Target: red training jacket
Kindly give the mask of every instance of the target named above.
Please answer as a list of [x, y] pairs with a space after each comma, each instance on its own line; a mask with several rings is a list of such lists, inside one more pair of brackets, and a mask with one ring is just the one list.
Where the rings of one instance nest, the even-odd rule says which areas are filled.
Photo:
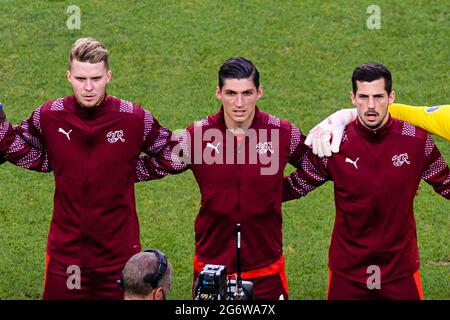
[[322, 160], [308, 155], [302, 159], [300, 169], [289, 176], [284, 182], [284, 199], [288, 200], [304, 195], [328, 180], [333, 180], [335, 197], [336, 215], [329, 253], [329, 266], [333, 272], [354, 281], [365, 283], [373, 271], [368, 271], [369, 266], [379, 266], [381, 273], [381, 284], [412, 274], [419, 269], [419, 256], [417, 243], [416, 228], [413, 212], [413, 201], [421, 179], [432, 185], [435, 191], [450, 200], [450, 172], [448, 167], [431, 138], [425, 131], [410, 124], [390, 117], [386, 125], [374, 132], [364, 127], [357, 119], [346, 128], [342, 141], [340, 152]]
[[[256, 108], [254, 119], [244, 140], [239, 144], [236, 137], [225, 127], [223, 108], [217, 113], [191, 125], [179, 135], [180, 152], [175, 154], [182, 155], [185, 162], [183, 170], [191, 168], [199, 186], [201, 195], [201, 206], [195, 221], [195, 249], [197, 257], [204, 263], [226, 265], [228, 273], [236, 272], [236, 224], [241, 223], [241, 270], [245, 271], [257, 269], [272, 264], [282, 256], [282, 218], [281, 209], [283, 173], [288, 162], [296, 166], [301, 158], [309, 149], [304, 143], [305, 138], [297, 127], [285, 120], [281, 120]], [[145, 173], [139, 178], [146, 179]]]
[[[166, 162], [164, 151], [170, 137], [170, 132], [159, 124], [152, 114], [136, 104], [107, 95], [98, 106], [91, 108], [80, 107], [73, 96], [63, 98], [48, 101], [33, 112], [31, 116], [12, 131], [10, 125], [4, 126], [4, 138], [0, 136], [0, 147], [7, 148], [6, 155], [7, 160], [21, 167], [42, 172], [54, 171], [55, 183], [54, 208], [49, 233], [47, 251], [51, 257], [65, 264], [73, 264], [84, 267], [95, 267], [124, 262], [131, 256], [141, 250], [138, 219], [135, 206], [134, 183], [141, 170], [145, 169], [147, 174], [154, 179], [160, 178], [168, 173], [157, 170], [159, 161]], [[145, 162], [137, 163], [141, 152], [147, 153], [148, 163], [155, 164], [144, 169]]]

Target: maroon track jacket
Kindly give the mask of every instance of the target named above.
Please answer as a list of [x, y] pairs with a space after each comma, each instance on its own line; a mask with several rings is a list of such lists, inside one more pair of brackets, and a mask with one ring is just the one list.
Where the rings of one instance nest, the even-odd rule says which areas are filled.
[[147, 174], [154, 179], [162, 177], [168, 173], [153, 170], [159, 161], [164, 161], [164, 150], [170, 138], [170, 132], [159, 124], [152, 114], [138, 105], [107, 95], [98, 107], [86, 108], [79, 106], [73, 96], [69, 96], [47, 102], [35, 110], [29, 118], [16, 127], [13, 135], [11, 124], [5, 124], [0, 132], [0, 147], [7, 148], [6, 155], [7, 160], [19, 166], [42, 172], [53, 171], [55, 179], [54, 207], [48, 239], [47, 251], [51, 257], [65, 264], [73, 264], [85, 267], [95, 267], [124, 262], [131, 256], [141, 250], [138, 219], [135, 206], [134, 185], [138, 173], [136, 169], [141, 152], [146, 153], [149, 158], [147, 163], [154, 164], [146, 169]]
[[385, 283], [414, 273], [419, 267], [419, 256], [417, 243], [416, 228], [413, 212], [413, 200], [421, 179], [432, 185], [435, 191], [450, 200], [450, 173], [448, 167], [431, 138], [425, 131], [410, 124], [390, 117], [386, 125], [375, 132], [366, 128], [357, 120], [347, 127], [342, 142], [340, 152], [322, 160], [307, 155], [302, 159], [300, 169], [289, 176], [284, 182], [284, 200], [297, 198], [311, 191], [328, 180], [334, 180], [336, 215], [329, 253], [329, 266], [332, 271], [351, 280], [365, 283], [370, 275], [366, 269], [373, 264], [381, 269], [381, 282]]
[[[195, 221], [195, 234], [196, 254], [200, 260], [208, 264], [226, 265], [228, 273], [236, 272], [236, 224], [241, 223], [241, 271], [254, 270], [268, 265], [279, 259], [282, 254], [282, 219], [281, 208], [284, 168], [288, 162], [296, 166], [303, 155], [309, 148], [303, 143], [305, 139], [300, 130], [286, 120], [281, 120], [256, 108], [255, 117], [244, 141], [238, 144], [233, 134], [226, 128], [222, 109], [217, 113], [191, 125], [179, 135], [180, 151], [179, 155], [183, 154], [186, 165], [182, 170], [191, 168], [199, 187], [201, 195], [201, 206]], [[145, 172], [141, 172], [140, 179], [147, 180]]]

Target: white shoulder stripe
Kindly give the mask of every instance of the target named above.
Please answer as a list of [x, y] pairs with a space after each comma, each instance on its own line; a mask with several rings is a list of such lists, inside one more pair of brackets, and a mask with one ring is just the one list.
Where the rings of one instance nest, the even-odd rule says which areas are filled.
[[50, 108], [50, 110], [55, 111], [60, 111], [64, 110], [63, 98], [59, 98], [55, 100], [54, 100]]
[[120, 103], [119, 112], [132, 113], [133, 111], [133, 105], [130, 101], [122, 100], [121, 98]]
[[416, 127], [407, 122], [403, 122], [402, 135], [411, 136], [411, 137], [415, 137], [416, 133]]

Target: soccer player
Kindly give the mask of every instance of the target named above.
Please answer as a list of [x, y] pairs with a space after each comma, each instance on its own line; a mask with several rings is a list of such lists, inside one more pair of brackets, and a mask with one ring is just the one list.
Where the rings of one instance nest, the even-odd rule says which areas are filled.
[[298, 170], [284, 180], [284, 201], [303, 196], [328, 180], [332, 180], [334, 185], [336, 216], [329, 252], [329, 276], [328, 299], [423, 299], [419, 270], [419, 256], [413, 208], [413, 199], [421, 178], [432, 185], [436, 192], [450, 200], [450, 170], [429, 135], [423, 130], [408, 123], [395, 119], [389, 115], [388, 106], [394, 101], [395, 93], [392, 89], [392, 79], [389, 70], [383, 65], [376, 63], [369, 63], [358, 66], [354, 71], [352, 78], [353, 90], [351, 94], [352, 103], [357, 107], [357, 118], [347, 126], [342, 139], [341, 150], [330, 157], [319, 159], [310, 153], [303, 158]]
[[[310, 149], [303, 143], [305, 138], [297, 127], [290, 123], [260, 110], [256, 105], [263, 94], [258, 71], [251, 61], [240, 57], [228, 59], [221, 67], [218, 73], [218, 84], [215, 94], [222, 105], [218, 112], [194, 123], [179, 134], [180, 150], [173, 153], [183, 156], [185, 169], [192, 170], [201, 191], [201, 206], [195, 221], [194, 281], [205, 264], [225, 265], [228, 273], [236, 275], [237, 267], [236, 238], [236, 223], [241, 225], [241, 267], [243, 279], [254, 282], [254, 299], [288, 299], [288, 290], [283, 252], [281, 203], [284, 169], [287, 163], [298, 165], [301, 158]], [[144, 169], [137, 177], [142, 180], [149, 180]], [[141, 160], [149, 166], [149, 158]]]
[[[137, 163], [142, 151], [146, 153], [150, 163], [165, 162], [163, 150], [170, 142], [170, 132], [159, 124], [152, 114], [138, 105], [106, 94], [106, 88], [112, 75], [108, 65], [108, 52], [104, 45], [92, 38], [83, 38], [76, 41], [70, 52], [67, 78], [73, 88], [73, 95], [48, 101], [33, 111], [32, 115], [15, 128], [7, 122], [0, 129], [0, 150], [6, 153], [7, 160], [21, 167], [42, 172], [53, 171], [55, 179], [54, 207], [48, 239], [43, 299], [123, 299], [123, 292], [116, 282], [127, 260], [141, 249], [138, 219], [135, 206], [134, 187]], [[154, 172], [150, 166], [145, 171], [154, 179], [162, 176], [160, 172]]]
[[[418, 107], [394, 103], [389, 106], [389, 112], [393, 117], [410, 123], [444, 139], [450, 142], [450, 105], [443, 105], [430, 107], [426, 106]], [[305, 142], [307, 145], [312, 146], [314, 154], [316, 154], [320, 157], [327, 156], [331, 156], [332, 152], [339, 152], [339, 147], [344, 129], [350, 123], [356, 118], [357, 114], [356, 109], [341, 109], [330, 116], [314, 127], [309, 133]]]

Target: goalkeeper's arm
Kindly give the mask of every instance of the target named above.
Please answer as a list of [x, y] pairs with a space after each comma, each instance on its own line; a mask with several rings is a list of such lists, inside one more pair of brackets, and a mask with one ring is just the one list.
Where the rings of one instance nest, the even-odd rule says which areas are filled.
[[[309, 133], [304, 143], [313, 147], [313, 153], [320, 157], [327, 156], [331, 156], [332, 152], [336, 153], [339, 152], [339, 148], [344, 130], [347, 125], [356, 119], [357, 115], [357, 111], [354, 107], [353, 109], [342, 109], [334, 113], [313, 128]], [[444, 139], [450, 141], [450, 105], [445, 105], [433, 107], [417, 107], [401, 104], [393, 104], [389, 106], [389, 111], [393, 117], [410, 123]]]

